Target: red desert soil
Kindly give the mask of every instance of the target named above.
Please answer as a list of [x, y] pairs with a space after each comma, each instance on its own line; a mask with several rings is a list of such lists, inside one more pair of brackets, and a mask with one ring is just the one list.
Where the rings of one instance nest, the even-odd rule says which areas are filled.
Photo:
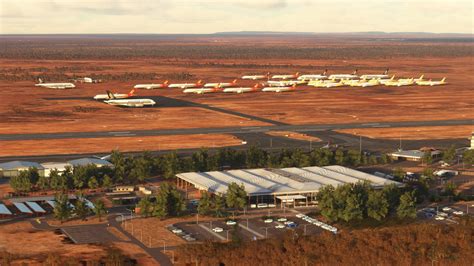
[[220, 147], [241, 145], [242, 141], [235, 136], [223, 134], [197, 134], [193, 135], [150, 136], [144, 137], [122, 137], [100, 138], [55, 139], [51, 140], [30, 140], [4, 141], [0, 142], [2, 147], [0, 151], [0, 156], [46, 155], [47, 154], [68, 154], [73, 153], [77, 154], [86, 153], [98, 153], [109, 152], [115, 149], [126, 152], [149, 150], [171, 150], [195, 148], [206, 147]]
[[413, 140], [436, 139], [460, 139], [469, 138], [474, 130], [474, 126], [468, 126], [442, 126], [420, 127], [412, 127], [390, 128], [364, 128], [346, 129], [336, 130], [337, 132], [363, 136], [371, 138], [386, 139], [400, 139]]
[[97, 259], [105, 255], [104, 249], [101, 247], [93, 245], [81, 244], [66, 244], [61, 242], [63, 236], [57, 235], [50, 231], [42, 231], [33, 229], [30, 223], [25, 221], [12, 224], [8, 224], [0, 226], [0, 249], [12, 254], [16, 254], [20, 257], [26, 257], [30, 258], [39, 257], [43, 257], [50, 253], [55, 253], [59, 254], [63, 257], [72, 257], [86, 260]]
[[292, 139], [307, 141], [319, 142], [322, 140], [316, 137], [307, 135], [302, 133], [287, 131], [269, 131], [265, 133], [268, 134], [266, 135], [281, 137], [286, 137]]

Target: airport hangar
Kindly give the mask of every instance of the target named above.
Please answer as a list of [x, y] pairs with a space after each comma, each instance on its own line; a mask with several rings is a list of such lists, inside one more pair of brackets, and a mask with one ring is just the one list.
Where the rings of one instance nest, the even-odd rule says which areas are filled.
[[402, 183], [338, 165], [319, 167], [315, 166], [300, 168], [295, 167], [276, 169], [271, 168], [230, 170], [226, 171], [196, 172], [181, 173], [176, 175], [177, 179], [177, 187], [188, 190], [194, 188], [202, 192], [204, 191], [214, 194], [222, 195], [226, 193], [228, 185], [234, 182], [238, 184], [243, 184], [249, 197], [249, 204], [253, 204], [266, 203], [280, 204], [280, 206], [287, 205], [307, 205], [314, 203], [317, 192], [323, 187], [327, 185], [331, 185], [336, 186], [348, 183], [354, 183], [366, 181], [370, 182], [375, 189], [383, 188], [385, 185], [394, 184], [400, 187]]

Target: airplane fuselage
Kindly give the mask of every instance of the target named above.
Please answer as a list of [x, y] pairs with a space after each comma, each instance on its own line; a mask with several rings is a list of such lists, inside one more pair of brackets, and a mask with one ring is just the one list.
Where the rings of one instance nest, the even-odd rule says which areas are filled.
[[222, 91], [225, 93], [243, 93], [256, 91], [258, 90], [257, 88], [245, 87], [240, 87], [238, 88], [227, 88]]
[[333, 74], [328, 77], [328, 79], [336, 80], [347, 79], [354, 79], [358, 78], [358, 76], [354, 74]]
[[39, 84], [35, 84], [35, 86], [48, 88], [57, 89], [64, 89], [75, 88], [75, 85], [72, 83], [37, 83]]
[[241, 79], [252, 80], [256, 80], [268, 78], [267, 77], [266, 75], [244, 75], [246, 76], [242, 76]]
[[[107, 94], [99, 94], [93, 97], [96, 100], [106, 100], [110, 99], [109, 95]], [[128, 98], [131, 96], [128, 94], [113, 94], [114, 98], [117, 99], [123, 99]]]
[[280, 92], [285, 92], [292, 91], [295, 89], [292, 87], [264, 87], [262, 90], [262, 92], [275, 92], [279, 93]]
[[166, 88], [166, 85], [164, 84], [138, 84], [133, 87], [136, 89], [149, 89], [147, 90], [153, 89]]
[[128, 107], [139, 107], [152, 106], [156, 104], [156, 102], [150, 99], [111, 99], [104, 101], [104, 102], [110, 105]]
[[327, 77], [326, 75], [314, 74], [309, 74], [307, 75], [302, 75], [297, 78], [299, 80], [308, 81], [315, 80], [319, 80], [326, 79]]
[[180, 84], [171, 84], [167, 87], [172, 88], [179, 88], [183, 89], [190, 88], [198, 87], [199, 85], [195, 83], [184, 83]]
[[183, 89], [183, 93], [190, 94], [192, 93], [197, 94], [214, 93], [219, 91], [214, 88], [189, 88], [184, 90]]
[[369, 80], [374, 79], [385, 79], [389, 78], [389, 75], [383, 74], [369, 74], [365, 75], [361, 75], [360, 78], [361, 79]]

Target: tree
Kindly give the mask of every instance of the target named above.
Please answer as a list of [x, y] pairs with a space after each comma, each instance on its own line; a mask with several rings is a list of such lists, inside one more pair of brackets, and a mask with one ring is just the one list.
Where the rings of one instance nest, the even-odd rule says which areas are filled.
[[88, 187], [91, 189], [95, 189], [98, 188], [99, 185], [96, 177], [94, 176], [93, 176], [89, 179], [88, 183]]
[[94, 206], [93, 211], [99, 219], [99, 223], [101, 220], [102, 215], [106, 213], [106, 209], [103, 200], [99, 199], [94, 202]]
[[221, 217], [225, 216], [225, 202], [224, 198], [218, 195], [214, 195], [212, 205], [213, 206], [212, 208], [215, 216], [217, 217]]
[[164, 178], [171, 179], [169, 178], [174, 178], [177, 173], [178, 173], [180, 162], [176, 152], [172, 152], [165, 155], [163, 159], [163, 174]]
[[246, 161], [245, 163], [247, 168], [252, 168], [265, 167], [267, 162], [267, 155], [265, 151], [256, 147], [257, 146], [251, 146], [250, 148], [246, 150]]
[[343, 150], [338, 148], [335, 153], [334, 157], [335, 163], [339, 165], [343, 165], [345, 160], [344, 150], [343, 152]]
[[380, 221], [385, 218], [388, 213], [389, 208], [389, 204], [387, 199], [382, 191], [379, 191], [371, 190], [368, 197], [367, 204], [367, 213], [368, 217], [370, 217]]
[[415, 218], [416, 216], [416, 200], [414, 195], [414, 191], [410, 192], [405, 192], [405, 193], [401, 195], [399, 205], [397, 209], [397, 214], [399, 218]]
[[335, 189], [332, 185], [328, 185], [323, 187], [322, 188], [319, 192], [318, 192], [316, 197], [319, 203], [319, 206], [321, 210], [321, 214], [330, 221], [337, 221], [338, 217], [338, 212], [336, 204], [335, 193]]
[[71, 214], [71, 209], [72, 209], [69, 204], [69, 199], [67, 194], [61, 193], [60, 194], [56, 194], [55, 199], [55, 206], [53, 211], [54, 213], [55, 218], [60, 220], [62, 224], [65, 220], [66, 220], [70, 218]]
[[86, 185], [88, 177], [87, 174], [87, 170], [86, 166], [79, 166], [79, 165], [74, 167], [73, 173], [72, 178], [73, 176], [74, 187], [77, 189], [81, 189]]
[[82, 220], [85, 220], [90, 211], [83, 197], [82, 196], [78, 196], [76, 201], [74, 210], [75, 214]]
[[444, 186], [444, 195], [447, 196], [455, 196], [456, 194], [455, 192], [457, 188], [456, 184], [455, 184], [452, 182], [447, 182]]
[[422, 162], [427, 163], [425, 164], [429, 165], [433, 163], [433, 159], [431, 151], [427, 151], [425, 152], [424, 153], [424, 154], [422, 158]]
[[212, 209], [212, 203], [211, 198], [207, 192], [203, 192], [197, 208], [198, 213], [202, 215], [206, 215], [210, 213]]
[[357, 194], [352, 194], [347, 197], [345, 206], [342, 217], [346, 222], [354, 220], [362, 220], [364, 217], [364, 206]]
[[47, 190], [51, 188], [50, 184], [51, 180], [51, 178], [49, 177], [44, 176], [46, 175], [41, 175], [38, 180], [37, 184], [36, 184], [39, 189], [42, 190]]
[[114, 166], [113, 171], [114, 169], [114, 178], [115, 182], [119, 183], [123, 182], [123, 180], [125, 176], [125, 159], [122, 153], [121, 153], [117, 150], [113, 150], [110, 157], [110, 160]]
[[151, 215], [153, 211], [152, 204], [149, 197], [147, 196], [140, 200], [137, 206], [137, 207], [139, 210], [139, 214], [146, 217], [150, 216], [150, 213]]
[[400, 181], [402, 181], [404, 179], [406, 172], [405, 174], [405, 170], [399, 167], [398, 167], [394, 169], [392, 175], [394, 176], [395, 180]]
[[11, 177], [9, 182], [10, 186], [14, 189], [15, 192], [27, 192], [31, 191], [32, 185], [30, 180], [29, 177], [28, 171], [20, 171], [18, 175], [16, 176]]
[[463, 154], [463, 162], [466, 164], [470, 165], [474, 165], [474, 149], [467, 149]]
[[382, 192], [384, 196], [387, 200], [389, 211], [395, 211], [398, 205], [399, 205], [400, 197], [400, 191], [398, 187], [394, 184], [390, 184], [383, 187]]
[[225, 195], [226, 199], [226, 203], [228, 207], [233, 208], [241, 209], [245, 207], [247, 203], [247, 193], [243, 184], [239, 186], [238, 184], [233, 182], [233, 183], [229, 184], [227, 191]]
[[443, 160], [446, 162], [450, 162], [454, 161], [454, 160], [456, 156], [456, 149], [454, 145], [451, 145], [443, 154]]
[[104, 177], [103, 177], [101, 186], [102, 188], [109, 189], [112, 185], [112, 180], [109, 175], [104, 175]]
[[194, 171], [203, 172], [208, 170], [208, 163], [209, 155], [207, 150], [205, 149], [201, 149], [198, 151], [193, 153], [192, 156], [193, 167]]

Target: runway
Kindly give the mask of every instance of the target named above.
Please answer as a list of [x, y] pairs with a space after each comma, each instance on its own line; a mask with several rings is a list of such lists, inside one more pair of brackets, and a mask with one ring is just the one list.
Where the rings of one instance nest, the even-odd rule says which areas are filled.
[[264, 126], [242, 127], [193, 128], [179, 129], [138, 130], [124, 131], [108, 131], [86, 132], [45, 133], [25, 134], [0, 134], [0, 141], [19, 140], [61, 139], [70, 138], [95, 138], [102, 137], [147, 136], [182, 135], [199, 134], [233, 134], [256, 133], [264, 133], [270, 131], [316, 132], [341, 129], [364, 128], [386, 128], [407, 127], [430, 126], [443, 126], [466, 125], [474, 125], [474, 119], [466, 119], [464, 120], [448, 120], [426, 121], [385, 122], [336, 124], [312, 125], [280, 125]]

